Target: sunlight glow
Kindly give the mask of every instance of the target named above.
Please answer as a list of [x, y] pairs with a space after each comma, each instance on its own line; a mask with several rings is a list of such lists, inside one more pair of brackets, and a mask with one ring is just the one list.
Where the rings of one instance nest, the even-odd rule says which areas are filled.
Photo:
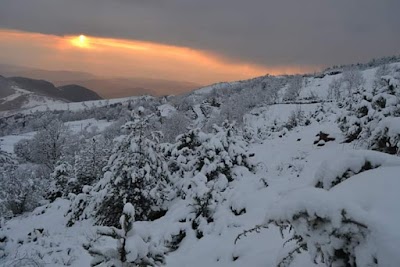
[[10, 62], [14, 64], [27, 65], [43, 69], [57, 70], [64, 69], [88, 72], [98, 75], [105, 76], [132, 77], [143, 77], [170, 80], [184, 80], [202, 84], [208, 84], [216, 82], [240, 80], [267, 74], [281, 74], [302, 73], [316, 70], [316, 66], [300, 66], [290, 65], [274, 66], [260, 65], [249, 62], [230, 59], [214, 53], [197, 49], [129, 39], [121, 39], [83, 35], [76, 35], [60, 36], [0, 29], [0, 51], [11, 51], [11, 53], [0, 53], [0, 62]]
[[81, 36], [71, 38], [70, 41], [70, 43], [74, 46], [82, 48], [90, 48], [89, 42], [88, 38], [84, 35], [79, 35]]

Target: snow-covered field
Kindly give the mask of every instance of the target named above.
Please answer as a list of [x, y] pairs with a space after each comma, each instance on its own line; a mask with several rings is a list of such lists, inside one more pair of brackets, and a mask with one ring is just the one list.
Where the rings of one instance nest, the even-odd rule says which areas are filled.
[[12, 135], [0, 137], [0, 149], [6, 152], [10, 153], [14, 153], [14, 145], [18, 142], [23, 139], [31, 139], [35, 134], [35, 132], [28, 132], [30, 133], [26, 133], [18, 135]]

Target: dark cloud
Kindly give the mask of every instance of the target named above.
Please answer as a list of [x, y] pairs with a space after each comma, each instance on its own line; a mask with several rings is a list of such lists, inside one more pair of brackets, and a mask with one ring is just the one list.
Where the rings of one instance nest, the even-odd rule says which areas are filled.
[[91, 35], [142, 40], [189, 47], [211, 51], [230, 59], [243, 60], [269, 66], [288, 65], [327, 65], [363, 61], [376, 57], [400, 53], [400, 17], [398, 13], [400, 9], [400, 0], [275, 0], [271, 1], [261, 0], [118, 0], [0, 0], [0, 27], [60, 35], [85, 33]]

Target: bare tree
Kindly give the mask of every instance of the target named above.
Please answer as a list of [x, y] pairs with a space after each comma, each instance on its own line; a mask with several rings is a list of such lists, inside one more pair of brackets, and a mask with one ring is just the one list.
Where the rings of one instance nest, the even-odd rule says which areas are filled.
[[365, 84], [365, 80], [361, 72], [355, 69], [353, 69], [343, 72], [342, 77], [342, 82], [346, 83], [347, 85], [347, 89], [349, 97], [350, 96], [352, 96], [354, 92], [357, 92], [361, 90], [363, 85]]
[[340, 79], [334, 78], [330, 84], [329, 85], [328, 94], [328, 98], [337, 101], [339, 101], [341, 97], [341, 92], [342, 82]]
[[294, 76], [289, 79], [288, 89], [287, 87], [285, 94], [283, 98], [286, 101], [292, 101], [296, 99], [299, 95], [301, 90], [303, 81], [303, 77], [298, 75]]
[[26, 161], [39, 164], [42, 164], [46, 166], [52, 171], [56, 163], [61, 157], [63, 148], [67, 144], [65, 144], [68, 134], [68, 127], [58, 120], [54, 120], [47, 125], [44, 129], [40, 131], [30, 140], [22, 140], [15, 145], [17, 156], [24, 158]]

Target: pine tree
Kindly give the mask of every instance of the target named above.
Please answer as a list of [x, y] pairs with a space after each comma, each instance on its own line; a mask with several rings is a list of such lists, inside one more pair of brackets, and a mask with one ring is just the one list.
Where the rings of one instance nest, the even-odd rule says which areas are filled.
[[99, 180], [103, 174], [103, 168], [107, 165], [108, 159], [110, 155], [110, 148], [111, 143], [102, 136], [98, 135], [85, 140], [82, 147], [75, 156], [74, 172], [76, 179], [76, 189], [79, 193], [84, 185], [93, 185], [93, 183]]
[[52, 180], [52, 184], [49, 190], [47, 198], [52, 201], [59, 197], [66, 197], [69, 193], [73, 192], [73, 187], [74, 187], [73, 183], [75, 179], [74, 180], [73, 168], [67, 161], [60, 160], [57, 164], [53, 172], [50, 176], [51, 180]]
[[[153, 220], [165, 214], [167, 201], [171, 198], [172, 190], [169, 189], [169, 173], [167, 164], [165, 159], [160, 151], [160, 146], [158, 142], [158, 135], [149, 129], [151, 116], [145, 116], [135, 115], [133, 121], [129, 122], [124, 125], [124, 130], [127, 134], [122, 139], [116, 146], [105, 169], [105, 175], [93, 187], [89, 195], [83, 198], [77, 197], [78, 200], [86, 199], [86, 208], [82, 211], [82, 205], [72, 205], [79, 207], [78, 213], [94, 214], [98, 224], [109, 226], [115, 226], [119, 225], [119, 219], [122, 213], [124, 203], [130, 202], [135, 208], [136, 220]], [[72, 217], [77, 218], [81, 216], [76, 214]], [[76, 213], [73, 209], [71, 213]]]

